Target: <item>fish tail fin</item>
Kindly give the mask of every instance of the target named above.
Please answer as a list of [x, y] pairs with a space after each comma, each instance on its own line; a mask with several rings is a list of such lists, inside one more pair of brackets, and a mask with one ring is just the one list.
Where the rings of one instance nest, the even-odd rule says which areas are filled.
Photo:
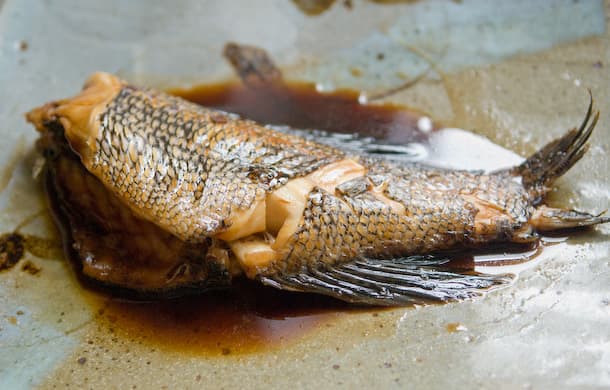
[[591, 95], [589, 106], [585, 117], [582, 123], [578, 129], [574, 128], [561, 137], [551, 142], [528, 158], [525, 162], [509, 171], [513, 175], [521, 177], [524, 187], [528, 189], [531, 195], [535, 198], [540, 198], [548, 191], [550, 184], [569, 170], [575, 163], [581, 159], [588, 149], [587, 142], [591, 135], [599, 119], [599, 111], [593, 112], [593, 99]]
[[514, 278], [510, 275], [487, 275], [468, 270], [461, 270], [448, 267], [449, 258], [430, 255], [424, 256], [411, 256], [393, 259], [379, 259], [361, 258], [349, 263], [329, 266], [319, 269], [311, 269], [296, 275], [279, 275], [259, 276], [259, 280], [266, 285], [285, 290], [315, 293], [331, 296], [352, 303], [386, 306], [427, 303], [437, 301], [443, 302], [467, 299], [479, 296], [486, 292], [509, 284]]
[[605, 212], [596, 215], [578, 211], [554, 208], [542, 206], [537, 208], [530, 219], [529, 223], [538, 231], [550, 231], [562, 229], [566, 229], [584, 227], [610, 222], [610, 216], [604, 216]]

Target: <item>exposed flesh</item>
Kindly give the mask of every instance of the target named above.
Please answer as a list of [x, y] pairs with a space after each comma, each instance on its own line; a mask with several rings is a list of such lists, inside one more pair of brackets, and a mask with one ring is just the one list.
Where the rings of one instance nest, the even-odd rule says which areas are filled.
[[[330, 164], [302, 178], [290, 180], [287, 184], [269, 194], [261, 204], [267, 204], [263, 207], [256, 206], [268, 210], [265, 214], [261, 213], [257, 214], [257, 219], [254, 223], [250, 215], [241, 215], [233, 220], [233, 227], [242, 234], [231, 236], [229, 244], [238, 261], [248, 276], [253, 277], [261, 268], [265, 268], [272, 262], [277, 260], [280, 252], [286, 244], [289, 238], [293, 236], [301, 221], [308, 195], [314, 187], [323, 188], [330, 193], [334, 193], [337, 186], [347, 181], [365, 175], [365, 168], [352, 159], [345, 159], [334, 163]], [[247, 238], [242, 240], [232, 241], [233, 240], [246, 237], [254, 233], [268, 232], [274, 239], [271, 243], [261, 238]], [[224, 232], [217, 237], [227, 239]], [[253, 231], [253, 226], [260, 230]]]

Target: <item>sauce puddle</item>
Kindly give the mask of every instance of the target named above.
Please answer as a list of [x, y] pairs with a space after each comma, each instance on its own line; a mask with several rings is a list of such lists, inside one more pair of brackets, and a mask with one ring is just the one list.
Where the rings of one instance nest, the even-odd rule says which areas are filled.
[[230, 290], [205, 293], [201, 295], [169, 300], [149, 302], [138, 302], [113, 299], [98, 302], [103, 306], [97, 312], [97, 321], [115, 335], [136, 340], [161, 350], [197, 355], [220, 356], [244, 354], [270, 350], [284, 346], [293, 341], [328, 323], [341, 314], [358, 310], [342, 302], [327, 297], [278, 291], [244, 280]]
[[[425, 114], [395, 104], [374, 105], [363, 105], [359, 103], [359, 92], [351, 90], [340, 90], [329, 93], [319, 93], [312, 83], [297, 82], [263, 85], [250, 89], [237, 81], [197, 86], [190, 89], [173, 89], [168, 92], [198, 104], [238, 114], [263, 124], [284, 125], [299, 129], [317, 129], [346, 134], [354, 133], [374, 137], [389, 143], [405, 143], [426, 140], [426, 133], [419, 129], [418, 122]], [[434, 129], [434, 124], [426, 122], [427, 130]]]
[[[244, 280], [229, 291], [212, 292], [178, 299], [150, 302], [136, 302], [96, 296], [97, 321], [112, 334], [143, 343], [157, 349], [212, 356], [233, 355], [271, 350], [303, 337], [346, 313], [367, 310], [379, 311], [383, 309], [356, 307], [331, 298], [310, 294], [290, 293], [269, 288]], [[441, 166], [474, 169], [467, 160], [456, 152], [456, 142], [471, 156], [474, 149], [489, 150], [483, 155], [474, 159], [485, 168], [494, 169], [521, 161], [520, 157], [482, 138], [459, 129], [442, 130], [429, 119], [416, 111], [397, 105], [363, 105], [358, 102], [359, 93], [352, 91], [341, 91], [330, 93], [319, 93], [312, 84], [296, 83], [248, 88], [239, 83], [223, 83], [199, 86], [191, 89], [177, 89], [169, 92], [196, 103], [238, 114], [265, 124], [287, 126], [303, 129], [317, 129], [340, 134], [305, 132], [312, 137], [338, 143], [352, 142], [355, 148], [374, 145], [371, 153], [379, 152], [414, 161], [420, 161]], [[452, 267], [471, 269], [489, 265], [525, 263], [540, 254], [545, 245], [537, 247], [512, 246], [492, 248], [484, 252], [464, 252], [451, 263]], [[355, 133], [359, 136], [345, 136]]]

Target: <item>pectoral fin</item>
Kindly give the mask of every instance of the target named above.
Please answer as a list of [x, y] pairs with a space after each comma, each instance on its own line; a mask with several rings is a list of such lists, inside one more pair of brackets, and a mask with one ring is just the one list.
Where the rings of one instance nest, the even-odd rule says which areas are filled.
[[280, 275], [261, 276], [260, 281], [266, 285], [285, 290], [315, 293], [331, 296], [348, 302], [383, 306], [393, 306], [409, 304], [426, 303], [437, 301], [443, 302], [473, 298], [493, 289], [509, 284], [512, 280], [511, 275], [489, 275], [447, 268], [448, 257], [425, 256], [415, 256], [393, 259], [375, 259], [363, 258], [349, 263], [311, 270], [297, 275], [284, 276]]

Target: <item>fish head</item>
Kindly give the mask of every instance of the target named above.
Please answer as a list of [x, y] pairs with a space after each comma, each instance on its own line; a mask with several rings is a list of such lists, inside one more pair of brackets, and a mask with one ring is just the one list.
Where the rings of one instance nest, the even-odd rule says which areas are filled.
[[26, 120], [34, 125], [37, 130], [43, 133], [60, 129], [73, 151], [78, 154], [85, 165], [90, 165], [97, 148], [97, 144], [100, 115], [109, 103], [119, 94], [125, 83], [115, 76], [108, 73], [96, 72], [87, 79], [80, 93], [73, 97], [50, 102], [32, 110], [26, 114]]

